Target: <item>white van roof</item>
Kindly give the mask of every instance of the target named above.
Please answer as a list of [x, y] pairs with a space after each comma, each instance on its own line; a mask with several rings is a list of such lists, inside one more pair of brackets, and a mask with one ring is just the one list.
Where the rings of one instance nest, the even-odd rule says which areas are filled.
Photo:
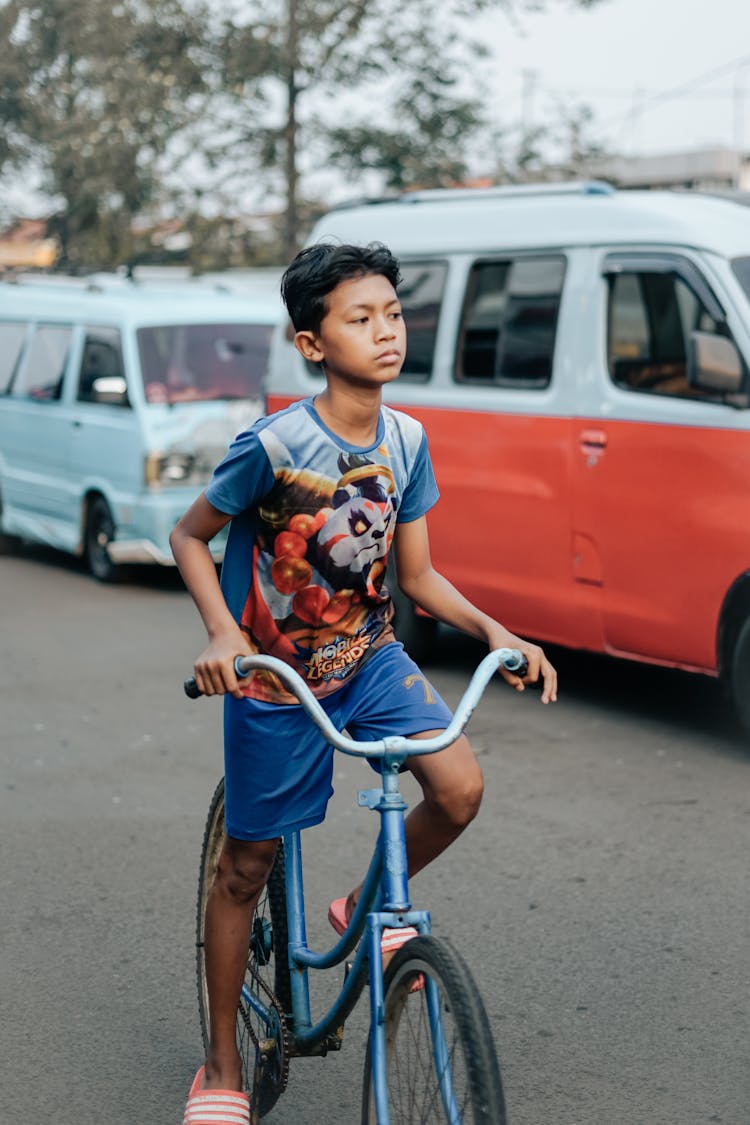
[[328, 213], [315, 227], [310, 241], [330, 239], [360, 244], [375, 241], [384, 241], [397, 255], [438, 255], [453, 252], [478, 253], [531, 248], [558, 248], [577, 245], [680, 245], [714, 251], [728, 258], [750, 254], [750, 209], [734, 201], [688, 192], [617, 191], [604, 183], [582, 183], [414, 192], [393, 199], [341, 207]]
[[276, 324], [280, 318], [282, 309], [280, 296], [228, 293], [216, 287], [188, 284], [166, 287], [155, 284], [141, 285], [119, 277], [81, 279], [49, 277], [0, 282], [0, 317], [19, 316], [48, 322], [60, 320], [94, 323], [129, 324], [133, 326], [190, 323], [245, 323]]

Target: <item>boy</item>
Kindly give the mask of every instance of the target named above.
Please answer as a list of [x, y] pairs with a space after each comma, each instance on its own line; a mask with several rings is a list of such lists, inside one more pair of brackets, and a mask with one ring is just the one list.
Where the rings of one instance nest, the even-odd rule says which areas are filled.
[[[524, 681], [505, 671], [502, 675], [518, 690], [542, 678], [542, 703], [556, 700], [556, 673], [539, 647], [524, 642], [470, 604], [431, 564], [425, 515], [438, 498], [424, 431], [418, 421], [382, 405], [382, 387], [397, 378], [405, 357], [406, 333], [397, 291], [400, 279], [397, 261], [385, 247], [318, 244], [300, 252], [284, 275], [281, 292], [295, 329], [295, 346], [306, 360], [321, 365], [327, 384], [320, 394], [264, 419], [236, 439], [206, 490], [174, 528], [171, 540], [175, 559], [207, 629], [209, 645], [195, 663], [196, 683], [206, 695], [225, 694], [226, 842], [206, 912], [206, 971], [210, 1002], [211, 1044], [190, 1096], [192, 1112], [200, 1110], [201, 1090], [227, 1093], [230, 1113], [241, 1103], [240, 1063], [235, 1043], [235, 1022], [253, 912], [274, 860], [277, 840], [284, 832], [321, 822], [331, 793], [332, 750], [275, 676], [261, 672], [239, 682], [232, 666], [236, 655], [262, 651], [283, 659], [300, 672], [338, 726], [360, 739], [396, 734], [427, 738], [446, 727], [452, 715], [392, 635], [390, 599], [383, 582], [389, 547], [393, 542], [401, 590], [436, 618], [487, 642], [489, 648], [518, 647], [530, 664]], [[456, 838], [477, 813], [482, 793], [482, 773], [465, 735], [444, 752], [408, 760], [424, 796], [405, 821], [410, 875], [417, 873]], [[220, 587], [206, 543], [232, 520]], [[357, 901], [358, 888], [331, 905], [330, 920], [340, 931]]]

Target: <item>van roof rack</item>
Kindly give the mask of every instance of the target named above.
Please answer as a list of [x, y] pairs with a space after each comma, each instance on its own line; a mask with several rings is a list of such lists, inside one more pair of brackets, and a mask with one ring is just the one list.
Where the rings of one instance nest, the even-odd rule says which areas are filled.
[[583, 195], [612, 195], [617, 191], [612, 185], [604, 181], [591, 180], [587, 181], [501, 185], [482, 188], [455, 188], [414, 190], [388, 196], [361, 198], [349, 201], [344, 201], [334, 206], [331, 210], [347, 210], [362, 206], [374, 206], [393, 203], [410, 204], [437, 202], [456, 202], [471, 199], [493, 199], [528, 198], [538, 196]]

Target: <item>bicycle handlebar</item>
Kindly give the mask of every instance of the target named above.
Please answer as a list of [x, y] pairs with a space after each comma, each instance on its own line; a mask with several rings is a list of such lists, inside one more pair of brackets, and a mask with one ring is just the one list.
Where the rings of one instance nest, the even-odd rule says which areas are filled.
[[[374, 741], [356, 741], [342, 734], [335, 726], [303, 679], [285, 662], [275, 657], [263, 655], [239, 656], [235, 658], [235, 671], [240, 678], [246, 676], [252, 671], [261, 669], [274, 672], [297, 698], [300, 704], [330, 744], [348, 755], [362, 757], [382, 757], [388, 754], [420, 754], [433, 753], [448, 747], [461, 735], [491, 678], [502, 664], [506, 670], [524, 676], [528, 666], [525, 656], [517, 649], [501, 648], [489, 653], [477, 667], [448, 727], [434, 738], [415, 740], [404, 736], [390, 736]], [[184, 682], [184, 689], [187, 697], [194, 699], [204, 694], [198, 689], [195, 679], [191, 677]]]

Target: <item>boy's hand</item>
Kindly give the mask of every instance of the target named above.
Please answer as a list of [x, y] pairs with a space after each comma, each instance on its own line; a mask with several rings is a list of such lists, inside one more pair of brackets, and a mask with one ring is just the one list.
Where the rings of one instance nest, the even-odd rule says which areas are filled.
[[212, 638], [208, 646], [195, 662], [194, 672], [197, 685], [205, 696], [228, 693], [237, 698], [242, 698], [242, 693], [234, 667], [234, 659], [240, 655], [252, 655], [252, 651], [242, 630], [236, 629]]
[[526, 684], [537, 684], [541, 679], [541, 703], [557, 702], [557, 672], [546, 657], [542, 648], [525, 641], [498, 625], [490, 631], [487, 639], [491, 650], [503, 647], [518, 648], [524, 655], [528, 663], [528, 670], [523, 678], [503, 668], [498, 669], [508, 683], [518, 691], [524, 691]]

